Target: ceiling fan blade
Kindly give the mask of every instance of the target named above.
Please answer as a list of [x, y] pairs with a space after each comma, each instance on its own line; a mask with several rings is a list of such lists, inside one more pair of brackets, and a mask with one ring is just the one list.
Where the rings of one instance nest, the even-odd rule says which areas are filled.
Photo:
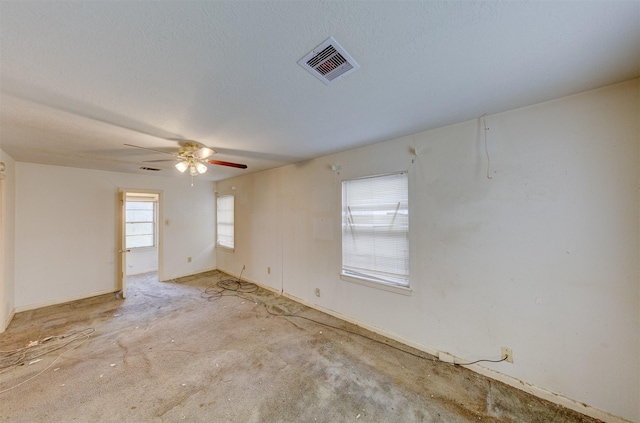
[[123, 144], [126, 146], [152, 151], [159, 153], [170, 155], [175, 157], [177, 156], [171, 153], [168, 153], [164, 151], [154, 149], [145, 147], [138, 146], [130, 144]]
[[237, 168], [246, 169], [248, 165], [242, 164], [229, 162], [216, 160], [207, 160], [207, 162], [211, 164], [218, 165], [233, 167]]
[[216, 153], [216, 151], [207, 147], [202, 147], [194, 153], [194, 156], [198, 159], [202, 160], [207, 158]]

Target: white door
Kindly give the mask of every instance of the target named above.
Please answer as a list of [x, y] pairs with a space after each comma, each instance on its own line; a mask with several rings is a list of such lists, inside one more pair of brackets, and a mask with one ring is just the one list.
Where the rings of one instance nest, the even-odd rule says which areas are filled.
[[3, 210], [4, 176], [0, 174], [0, 334], [6, 329], [5, 324], [6, 324], [5, 317], [7, 310], [5, 310], [6, 306], [5, 295], [4, 266], [4, 223]]

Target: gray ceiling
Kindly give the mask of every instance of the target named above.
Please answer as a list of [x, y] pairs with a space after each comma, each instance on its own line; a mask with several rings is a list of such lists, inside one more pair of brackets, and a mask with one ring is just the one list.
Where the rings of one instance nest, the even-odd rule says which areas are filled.
[[[105, 1], [53, 2], [1, 1], [0, 6], [0, 148], [18, 161], [136, 173], [145, 160], [163, 159], [169, 156], [124, 146], [125, 142], [175, 153], [181, 140], [194, 139], [219, 151], [215, 159], [248, 164], [247, 171], [212, 165], [203, 178], [214, 180], [278, 166], [434, 128], [611, 84], [640, 76], [640, 1], [542, 1], [538, 2], [462, 1], [201, 1]], [[362, 67], [328, 87], [295, 63], [331, 35]], [[153, 163], [164, 170], [155, 174], [181, 176], [169, 162]]]

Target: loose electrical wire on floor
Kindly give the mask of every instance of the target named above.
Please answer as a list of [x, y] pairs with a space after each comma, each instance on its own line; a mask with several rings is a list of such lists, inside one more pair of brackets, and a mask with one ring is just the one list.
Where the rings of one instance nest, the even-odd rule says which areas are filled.
[[[66, 334], [49, 336], [39, 340], [31, 342], [24, 347], [7, 351], [0, 350], [0, 369], [4, 369], [23, 364], [27, 361], [31, 361], [47, 354], [61, 349], [80, 338], [84, 338], [96, 330], [92, 328], [88, 328], [80, 331], [74, 331]], [[64, 340], [62, 343], [58, 342]]]
[[466, 366], [474, 364], [481, 362], [487, 362], [498, 363], [506, 361], [508, 358], [508, 356], [505, 356], [505, 357], [499, 360], [481, 359], [466, 363], [458, 363], [454, 361], [453, 365]]
[[329, 324], [310, 318], [296, 314], [288, 314], [274, 313], [270, 311], [268, 306], [263, 304], [267, 313], [277, 317], [293, 317], [306, 320], [320, 325], [351, 334], [364, 338], [389, 347], [402, 352], [424, 360], [435, 362], [440, 361], [437, 359], [432, 359], [424, 356], [398, 347], [391, 344], [389, 344], [387, 340], [382, 341], [357, 332]]
[[[0, 374], [12, 368], [23, 365], [28, 362], [30, 363], [39, 358], [50, 353], [61, 350], [77, 341], [81, 341], [63, 351], [45, 368], [33, 376], [15, 385], [0, 391], [0, 395], [16, 388], [34, 379], [42, 374], [56, 363], [66, 353], [77, 348], [89, 339], [91, 333], [95, 332], [95, 328], [87, 328], [87, 329], [76, 331], [66, 334], [47, 337], [41, 340], [31, 342], [25, 347], [7, 351], [0, 351]], [[55, 342], [63, 340], [65, 342]]]
[[[201, 296], [210, 301], [219, 299], [224, 296], [233, 296], [262, 305], [267, 313], [276, 317], [293, 317], [309, 321], [319, 325], [327, 327], [354, 335], [389, 347], [396, 350], [427, 361], [436, 362], [441, 362], [441, 360], [424, 356], [390, 344], [388, 340], [379, 340], [357, 332], [344, 328], [325, 323], [317, 320], [294, 313], [288, 313], [272, 312], [273, 307], [259, 301], [255, 298], [251, 298], [240, 295], [237, 293], [251, 293], [255, 292], [259, 289], [257, 285], [252, 283], [237, 281], [233, 279], [226, 279], [220, 281], [214, 286], [207, 287]], [[488, 362], [497, 363], [505, 361], [509, 357], [505, 357], [499, 360], [481, 359], [466, 363], [458, 363], [454, 361], [452, 364], [459, 366], [466, 366], [482, 362]], [[243, 286], [250, 290], [243, 291]]]
[[242, 274], [244, 270], [244, 265], [238, 280], [230, 278], [218, 281], [215, 286], [208, 286], [200, 296], [210, 301], [219, 299], [223, 296], [239, 296], [235, 294], [230, 294], [227, 292], [238, 293], [253, 293], [258, 290], [258, 286], [254, 283], [242, 281]]

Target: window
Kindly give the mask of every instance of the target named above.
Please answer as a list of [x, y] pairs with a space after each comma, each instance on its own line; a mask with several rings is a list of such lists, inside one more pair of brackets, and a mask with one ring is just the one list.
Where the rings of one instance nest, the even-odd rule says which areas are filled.
[[132, 201], [127, 196], [126, 207], [126, 249], [133, 248], [156, 247], [156, 240], [157, 203], [153, 198], [145, 199], [143, 198]]
[[408, 181], [407, 172], [402, 173], [343, 181], [342, 186], [342, 275], [389, 286], [409, 288], [408, 193]]
[[217, 245], [225, 248], [234, 249], [234, 195], [222, 195], [217, 198]]

